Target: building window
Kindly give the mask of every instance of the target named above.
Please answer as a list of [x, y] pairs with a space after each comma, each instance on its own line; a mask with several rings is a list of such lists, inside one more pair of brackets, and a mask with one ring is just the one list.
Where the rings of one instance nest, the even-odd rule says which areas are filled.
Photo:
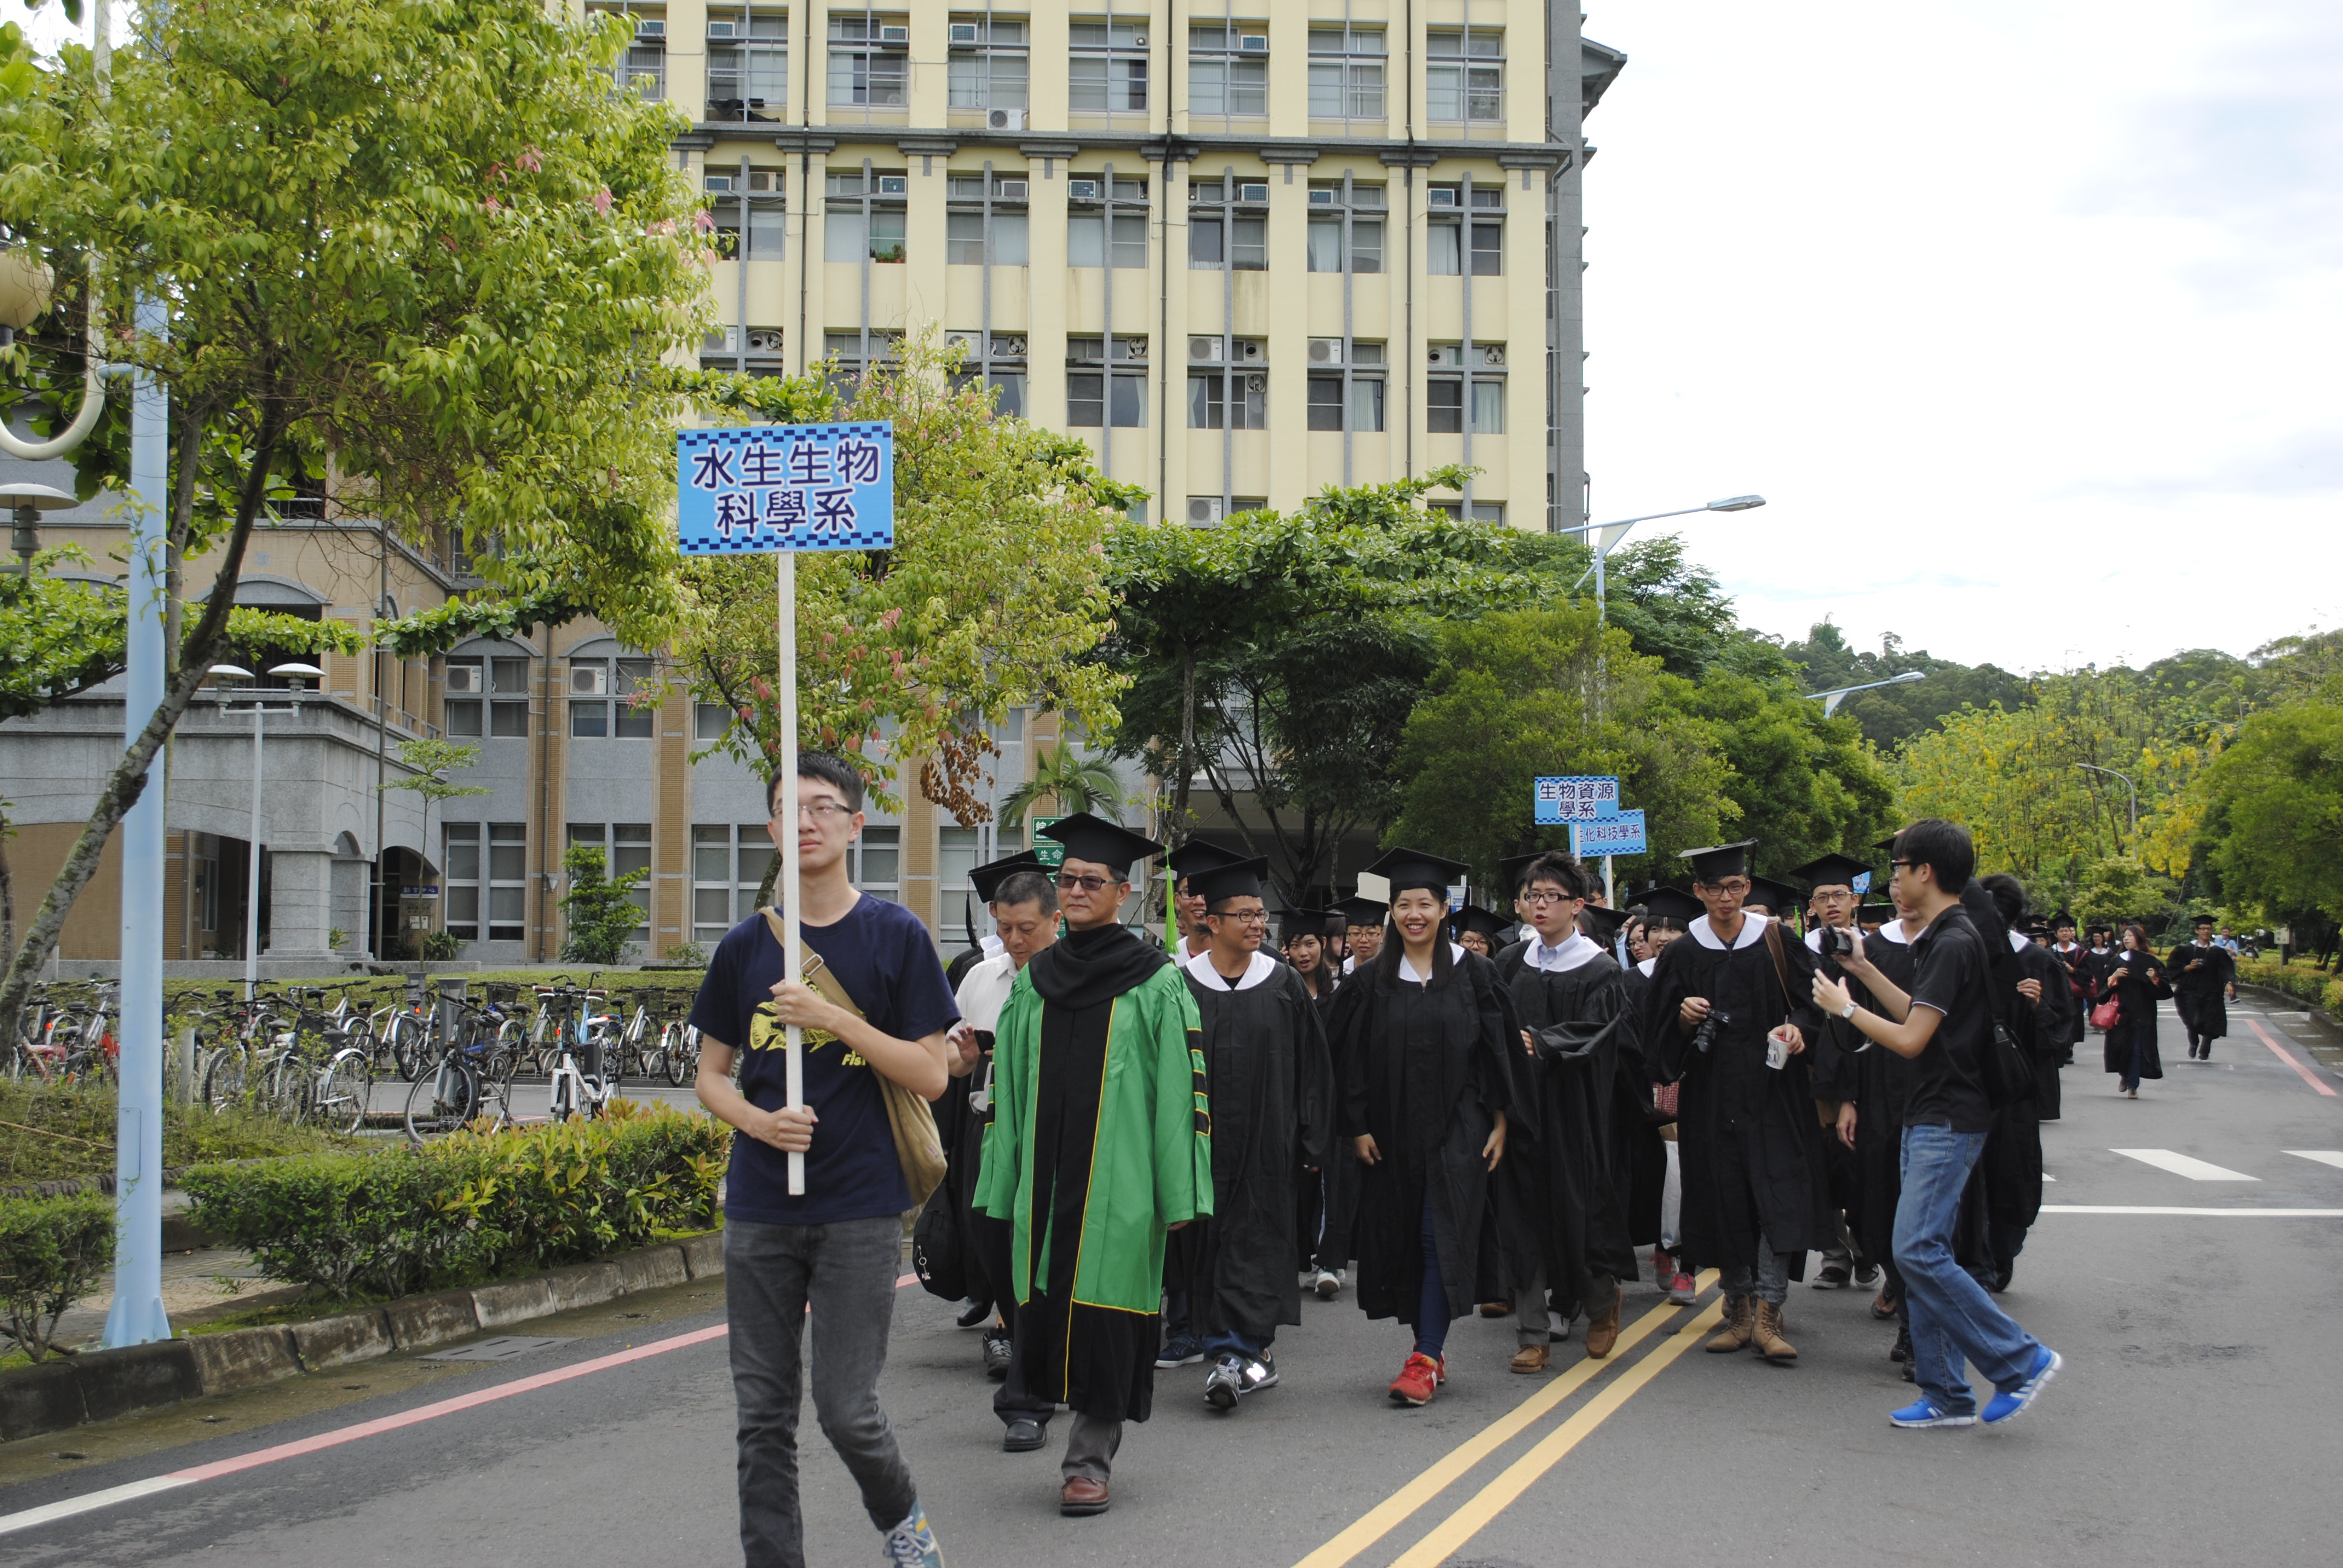
[[1264, 116], [1267, 112], [1268, 27], [1266, 22], [1215, 22], [1190, 26], [1190, 112], [1192, 116]]
[[987, 256], [984, 213], [980, 212], [953, 211], [947, 214], [947, 265], [972, 266], [991, 265], [1021, 266], [1029, 265], [1029, 222], [1025, 212], [1006, 213], [996, 210], [991, 216], [990, 256]]
[[665, 98], [664, 18], [639, 15], [614, 6], [598, 5], [590, 8], [594, 17], [618, 14], [633, 26], [634, 35], [611, 68], [615, 80], [620, 85], [652, 101]]
[[890, 902], [900, 902], [900, 828], [892, 826], [867, 826], [850, 846], [850, 879], [862, 893]]
[[[749, 254], [756, 260], [775, 261], [782, 259], [786, 243], [785, 174], [779, 170], [750, 169], [746, 177]], [[714, 226], [715, 247], [719, 259], [737, 259], [741, 253], [742, 177], [737, 167], [729, 170], [703, 172], [703, 188], [708, 194], [708, 209]], [[717, 346], [712, 338], [702, 353], [737, 352], [736, 328], [727, 328], [727, 346]]]
[[1473, 276], [1499, 276], [1502, 272], [1502, 224], [1475, 222], [1471, 225], [1471, 269]]
[[445, 668], [447, 695], [443, 700], [443, 729], [451, 739], [477, 738], [484, 734], [485, 659], [478, 658], [449, 658]]
[[642, 916], [642, 921], [628, 934], [628, 941], [647, 945], [650, 940], [649, 915], [650, 901], [651, 829], [649, 824], [571, 824], [568, 828], [568, 845], [598, 849], [602, 855], [605, 876], [613, 879], [639, 871], [645, 875], [629, 894]]
[[[1504, 510], [1503, 503], [1476, 501], [1472, 504], [1471, 515], [1473, 521], [1503, 525]], [[1453, 520], [1462, 520], [1464, 514], [1462, 501], [1434, 501], [1428, 504], [1428, 510], [1446, 517]]]
[[696, 741], [711, 743], [721, 741], [729, 732], [733, 718], [732, 711], [720, 704], [697, 703], [694, 708], [694, 737]]
[[1472, 412], [1472, 427], [1476, 434], [1496, 435], [1505, 433], [1504, 407], [1505, 382], [1502, 379], [1476, 379], [1473, 384]]
[[[1067, 375], [1068, 426], [1090, 427], [1138, 427], [1146, 425], [1146, 370], [1149, 346], [1144, 337], [1118, 337], [1112, 341], [1116, 365], [1110, 375], [1103, 367], [1107, 344], [1102, 337], [1070, 337], [1067, 341], [1067, 361], [1071, 367]], [[1122, 368], [1127, 362], [1139, 362], [1133, 368]]]
[[1225, 377], [1221, 373], [1192, 374], [1189, 378], [1189, 427], [1198, 429], [1262, 429], [1266, 427], [1266, 374], [1254, 372]]
[[830, 15], [829, 25], [829, 102], [831, 106], [900, 108], [905, 105], [908, 75], [909, 25], [905, 15], [864, 13]]
[[569, 661], [570, 735], [580, 738], [650, 738], [656, 734], [655, 668], [653, 660], [643, 658], [574, 658]]
[[785, 13], [752, 10], [749, 13], [711, 11], [708, 17], [706, 120], [770, 121], [780, 116], [764, 111], [783, 109], [787, 104], [789, 22]]
[[[1028, 349], [1024, 337], [995, 335], [990, 341], [990, 365], [976, 350], [981, 336], [972, 332], [950, 335], [964, 341], [969, 346], [961, 368], [950, 374], [950, 384], [955, 391], [981, 384], [992, 393], [992, 412], [1001, 417], [1022, 417], [1025, 411], [1025, 376], [1022, 366]], [[1004, 359], [1015, 362], [1004, 367], [1000, 362]]]
[[1266, 219], [1239, 216], [1224, 219], [1220, 216], [1203, 217], [1192, 216], [1190, 226], [1190, 268], [1214, 271], [1232, 263], [1235, 270], [1266, 270]]
[[1469, 226], [1471, 270], [1473, 276], [1499, 276], [1502, 272], [1502, 222], [1474, 222], [1468, 226], [1455, 222], [1433, 221], [1427, 227], [1427, 273], [1437, 276], [1457, 276], [1463, 271], [1464, 230]]
[[[1105, 265], [1105, 216], [1071, 216], [1068, 220], [1068, 265], [1078, 267], [1099, 267]], [[1144, 268], [1147, 265], [1148, 218], [1143, 215], [1123, 216], [1118, 213], [1112, 219], [1111, 264], [1118, 268]]]
[[1463, 381], [1455, 379], [1433, 379], [1426, 383], [1427, 432], [1453, 434], [1462, 432]]
[[526, 658], [496, 657], [487, 660], [491, 697], [488, 701], [488, 733], [493, 738], [527, 738], [528, 731], [529, 660]]
[[445, 927], [460, 940], [480, 940], [485, 912], [486, 940], [519, 941], [526, 940], [526, 824], [487, 824], [487, 856], [482, 859], [482, 823], [443, 823], [445, 859]]
[[1343, 221], [1338, 218], [1312, 217], [1307, 224], [1306, 243], [1307, 270], [1311, 272], [1337, 273], [1342, 271], [1342, 246]]
[[1073, 114], [1144, 113], [1148, 108], [1149, 57], [1145, 20], [1126, 21], [1111, 18], [1073, 22], [1069, 28], [1069, 108]]
[[758, 912], [758, 895], [774, 857], [770, 839], [763, 823], [695, 825], [692, 830], [692, 940], [709, 945], [719, 940], [736, 923], [751, 919]]
[[1028, 106], [1029, 67], [1026, 24], [1021, 19], [1003, 19], [980, 14], [950, 15], [948, 75], [948, 107], [965, 110], [1022, 109]]
[[1309, 114], [1313, 119], [1384, 119], [1384, 35], [1381, 28], [1312, 26], [1309, 31]]
[[1465, 31], [1432, 31], [1427, 37], [1427, 117], [1437, 122], [1500, 122], [1503, 118], [1503, 30], [1472, 29]]

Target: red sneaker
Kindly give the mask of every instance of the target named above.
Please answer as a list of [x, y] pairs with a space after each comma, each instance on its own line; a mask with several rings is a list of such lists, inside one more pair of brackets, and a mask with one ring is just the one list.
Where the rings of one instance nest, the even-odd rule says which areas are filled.
[[1394, 1403], [1415, 1407], [1428, 1404], [1433, 1397], [1444, 1369], [1441, 1363], [1419, 1352], [1411, 1354], [1399, 1375], [1390, 1385], [1389, 1393]]

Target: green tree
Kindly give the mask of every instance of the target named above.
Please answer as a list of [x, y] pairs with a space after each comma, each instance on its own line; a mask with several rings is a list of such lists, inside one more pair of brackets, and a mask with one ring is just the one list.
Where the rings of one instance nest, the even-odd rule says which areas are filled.
[[2103, 921], [2112, 924], [2137, 918], [2152, 937], [2171, 924], [2179, 910], [2174, 879], [2151, 870], [2137, 856], [2113, 855], [2089, 860], [2080, 868], [2068, 909], [2084, 922]]
[[387, 781], [380, 789], [410, 791], [421, 797], [425, 809], [422, 843], [432, 844], [431, 813], [434, 807], [446, 799], [492, 793], [487, 787], [458, 783], [449, 775], [476, 767], [481, 749], [478, 745], [428, 739], [418, 739], [401, 742], [396, 749], [400, 764], [410, 771], [407, 778]]
[[1070, 739], [1036, 749], [1033, 777], [1016, 787], [1001, 803], [1001, 820], [1004, 826], [1015, 828], [1033, 807], [1044, 800], [1051, 801], [1059, 815], [1087, 812], [1119, 822], [1123, 803], [1120, 782], [1111, 767], [1098, 758], [1083, 756]]
[[[1121, 678], [1092, 658], [1112, 609], [1104, 580], [1104, 540], [1136, 492], [1103, 479], [1081, 442], [996, 413], [988, 391], [950, 385], [960, 355], [939, 348], [930, 332], [864, 377], [850, 403], [838, 407], [819, 367], [802, 378], [704, 381], [701, 393], [726, 411], [772, 422], [892, 420], [895, 433], [895, 540], [890, 551], [807, 553], [798, 562], [799, 742], [858, 760], [883, 800], [900, 760], [919, 758], [920, 793], [970, 825], [991, 816], [977, 788], [996, 749], [990, 731], [1018, 707], [1061, 709], [1092, 731], [1111, 732]], [[673, 647], [682, 675], [699, 701], [722, 706], [733, 721], [715, 748], [769, 771], [779, 755], [775, 574], [769, 557], [694, 558], [684, 567], [685, 609]]]
[[1786, 673], [1760, 677], [1716, 668], [1697, 683], [1671, 679], [1659, 699], [1664, 707], [1706, 725], [1710, 749], [1729, 768], [1722, 791], [1734, 807], [1731, 838], [1756, 838], [1755, 864], [1764, 872], [1778, 875], [1822, 852], [1867, 845], [1885, 831], [1894, 795], [1892, 779], [1852, 719], [1823, 716], [1822, 705], [1802, 695]]
[[1679, 711], [1666, 699], [1676, 679], [1663, 673], [1664, 659], [1634, 652], [1629, 634], [1614, 625], [1598, 633], [1593, 604], [1581, 601], [1550, 608], [1499, 611], [1442, 628], [1439, 664], [1406, 720], [1398, 759], [1400, 810], [1386, 838], [1465, 859], [1483, 879], [1493, 879], [1498, 859], [1540, 848], [1568, 848], [1567, 830], [1533, 822], [1532, 779], [1544, 774], [1607, 774], [1620, 777], [1624, 803], [1644, 810], [1652, 856], [1628, 859], [1618, 869], [1627, 879], [1659, 867], [1673, 874], [1676, 850], [1717, 841], [1737, 819], [1738, 808], [1726, 797], [1732, 770], [1711, 745], [1712, 726]]
[[[14, 350], [13, 369], [50, 352], [44, 373], [62, 382], [57, 354], [79, 354], [79, 322], [98, 312], [111, 357], [151, 375], [170, 396], [173, 470], [163, 518], [173, 560], [212, 553], [215, 584], [151, 724], [126, 750], [0, 983], [1, 1035], [166, 739], [222, 648], [250, 530], [277, 498], [327, 484], [419, 539], [460, 533], [504, 592], [577, 582], [630, 641], [655, 646], [672, 613], [672, 431], [683, 411], [664, 357], [687, 351], [706, 330], [703, 215], [670, 157], [671, 112], [612, 90], [606, 68], [624, 40], [620, 18], [578, 24], [529, 0], [287, 0], [266, 8], [178, 5], [148, 18], [136, 43], [114, 52], [110, 85], [78, 47], [34, 79], [0, 73], [0, 203], [16, 234], [48, 257], [62, 283], [49, 331]], [[124, 486], [127, 417], [116, 401], [75, 458], [81, 492]], [[136, 313], [139, 295], [162, 298], [168, 319], [158, 333]]]
[[2199, 790], [2208, 811], [2204, 833], [2225, 900], [2259, 904], [2280, 921], [2314, 913], [2327, 923], [2343, 922], [2343, 704], [2304, 702], [2252, 716], [2244, 721], [2236, 739], [2206, 769]]
[[1890, 752], [1901, 742], [1935, 728], [1946, 716], [1966, 707], [1986, 708], [1996, 702], [2014, 709], [2030, 695], [2026, 679], [1990, 664], [1970, 667], [1934, 658], [1924, 650], [1906, 651], [1896, 633], [1884, 634], [1877, 654], [1851, 648], [1840, 629], [1827, 618], [1812, 626], [1806, 640], [1785, 644], [1784, 655], [1800, 668], [1799, 681], [1804, 691], [1816, 692], [1874, 682], [1917, 671], [1923, 679], [1855, 694], [1843, 699], [1837, 712], [1854, 719], [1875, 746]]
[[562, 961], [608, 966], [619, 963], [626, 942], [646, 917], [633, 895], [649, 872], [640, 869], [614, 879], [607, 875], [603, 851], [595, 846], [572, 844], [562, 857], [568, 889], [558, 901], [564, 913], [568, 935], [560, 955]]

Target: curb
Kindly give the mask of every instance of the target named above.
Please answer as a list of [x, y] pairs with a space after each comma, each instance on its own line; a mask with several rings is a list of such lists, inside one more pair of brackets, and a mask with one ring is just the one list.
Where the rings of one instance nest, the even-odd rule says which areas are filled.
[[55, 1359], [0, 1375], [0, 1442], [41, 1435], [186, 1401], [235, 1392], [299, 1374], [453, 1342], [482, 1332], [636, 1293], [724, 1273], [722, 1232], [716, 1231], [521, 1279], [403, 1298], [378, 1306], [282, 1327], [249, 1328]]

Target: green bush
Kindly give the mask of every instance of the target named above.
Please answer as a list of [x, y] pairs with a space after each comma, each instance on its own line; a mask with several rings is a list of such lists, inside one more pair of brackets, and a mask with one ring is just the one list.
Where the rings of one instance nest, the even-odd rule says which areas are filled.
[[2240, 959], [2236, 965], [2238, 980], [2274, 990], [2298, 1000], [2314, 1009], [2322, 1008], [2338, 1021], [2343, 1021], [2343, 979], [2306, 963], [2282, 964], [2274, 960]]
[[188, 1171], [182, 1179], [198, 1223], [251, 1252], [264, 1276], [340, 1300], [355, 1293], [393, 1297], [588, 1260], [651, 1242], [660, 1233], [712, 1224], [715, 1195], [729, 1148], [729, 1130], [702, 1114], [622, 1101], [598, 1120], [453, 1136], [424, 1146], [372, 1156], [317, 1156]]
[[[111, 1174], [116, 1167], [117, 1096], [113, 1083], [54, 1085], [0, 1080], [0, 1186]], [[307, 1127], [295, 1127], [261, 1110], [236, 1105], [218, 1111], [166, 1100], [164, 1109], [163, 1162], [166, 1170], [214, 1161], [358, 1148], [361, 1141]]]
[[111, 1201], [91, 1196], [0, 1202], [0, 1328], [30, 1360], [38, 1363], [54, 1346], [51, 1339], [63, 1314], [75, 1301], [95, 1292], [113, 1265], [116, 1240], [114, 1206]]

